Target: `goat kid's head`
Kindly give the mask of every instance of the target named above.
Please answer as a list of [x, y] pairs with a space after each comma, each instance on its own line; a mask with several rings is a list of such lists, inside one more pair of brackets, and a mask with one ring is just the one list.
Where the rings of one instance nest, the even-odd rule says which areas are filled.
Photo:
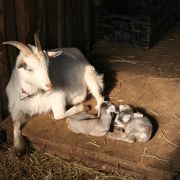
[[44, 90], [45, 91], [49, 91], [52, 89], [52, 85], [49, 78], [48, 71], [49, 57], [54, 57], [59, 55], [63, 52], [62, 51], [50, 52], [50, 53], [43, 50], [42, 49], [38, 33], [36, 33], [34, 37], [35, 42], [35, 46], [31, 46], [31, 45], [28, 46], [20, 42], [15, 41], [11, 41], [3, 42], [3, 44], [8, 44], [14, 46], [20, 50], [20, 54], [17, 58], [16, 65], [16, 69], [18, 70], [20, 78], [24, 81], [29, 84], [35, 88]]
[[108, 114], [112, 116], [112, 118], [117, 111], [116, 110], [115, 104], [114, 106], [110, 101], [105, 101], [101, 104], [100, 109], [100, 113], [98, 117], [100, 117], [102, 115], [107, 115]]
[[115, 126], [123, 127], [122, 126], [122, 125], [127, 124], [133, 117], [134, 113], [132, 107], [131, 107], [128, 105], [119, 105], [119, 110], [116, 116], [115, 121]]

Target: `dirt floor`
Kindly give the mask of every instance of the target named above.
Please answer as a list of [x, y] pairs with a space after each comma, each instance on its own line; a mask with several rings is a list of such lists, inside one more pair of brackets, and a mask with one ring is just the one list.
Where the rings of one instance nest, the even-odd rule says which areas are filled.
[[[53, 121], [51, 114], [33, 117], [28, 123], [24, 129], [24, 135], [27, 136], [35, 148], [39, 150], [59, 155], [62, 158], [70, 161], [79, 162], [83, 164], [100, 170], [109, 171], [113, 169], [119, 173], [143, 179], [169, 179], [180, 172], [180, 106], [180, 24], [176, 24], [170, 29], [169, 33], [162, 38], [151, 50], [144, 50], [137, 48], [132, 48], [125, 44], [120, 44], [100, 42], [96, 43], [88, 57], [91, 62], [99, 72], [103, 73], [105, 77], [105, 93], [106, 97], [116, 104], [130, 104], [136, 109], [148, 116], [152, 121], [154, 128], [153, 136], [149, 142], [145, 143], [139, 143], [129, 144], [125, 142], [115, 141], [103, 137], [99, 138], [83, 135], [76, 135], [68, 130], [64, 120], [57, 122]], [[87, 104], [94, 105], [94, 100], [89, 100]]]
[[[170, 30], [151, 50], [144, 50], [136, 48], [131, 48], [127, 45], [123, 44], [111, 44], [100, 42], [95, 45], [91, 54], [90, 58], [100, 72], [105, 70], [106, 88], [106, 94], [114, 103], [119, 104], [123, 103], [132, 105], [135, 108], [146, 114], [152, 121], [154, 125], [154, 135], [148, 143], [141, 144], [137, 143], [131, 145], [123, 142], [110, 142], [109, 151], [113, 146], [113, 152], [118, 157], [144, 165], [149, 167], [153, 167], [170, 171], [180, 171], [180, 130], [179, 132], [180, 124], [180, 33], [180, 24], [176, 23]], [[102, 66], [106, 67], [101, 69]]]

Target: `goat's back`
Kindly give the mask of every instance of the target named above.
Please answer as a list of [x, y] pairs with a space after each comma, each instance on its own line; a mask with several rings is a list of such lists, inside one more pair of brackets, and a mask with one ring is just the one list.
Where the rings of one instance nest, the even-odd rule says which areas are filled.
[[69, 91], [73, 91], [73, 90], [77, 91], [77, 89], [81, 90], [84, 85], [84, 77], [85, 69], [89, 64], [86, 59], [83, 55], [78, 49], [74, 48], [62, 48], [63, 53], [59, 56], [50, 60], [49, 67], [49, 74], [51, 81], [53, 84], [54, 88], [58, 88], [59, 87], [65, 91], [68, 89]]

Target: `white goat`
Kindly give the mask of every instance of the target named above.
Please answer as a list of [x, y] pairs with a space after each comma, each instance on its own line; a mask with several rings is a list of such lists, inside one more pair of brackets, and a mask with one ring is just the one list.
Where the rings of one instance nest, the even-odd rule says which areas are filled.
[[94, 136], [103, 136], [109, 131], [112, 120], [115, 115], [116, 110], [115, 106], [108, 101], [105, 101], [105, 102], [101, 104], [99, 111], [100, 111], [99, 117], [89, 114], [85, 112], [70, 116], [66, 119], [67, 124], [69, 129], [75, 133], [80, 134], [78, 133], [86, 134]]
[[[52, 111], [55, 119], [61, 119], [73, 114], [66, 112], [66, 105], [75, 105], [84, 101], [87, 95], [87, 91], [88, 89], [95, 98], [97, 102], [97, 108], [104, 100], [101, 94], [103, 87], [103, 75], [98, 75], [93, 66], [89, 64], [87, 60], [79, 50], [75, 48], [65, 48], [47, 51], [42, 50], [38, 34], [35, 34], [35, 42], [36, 46], [31, 45], [27, 46], [22, 43], [15, 41], [9, 41], [2, 43], [15, 46], [21, 51], [17, 58], [15, 66], [8, 84], [6, 88], [9, 104], [9, 110], [13, 119], [14, 131], [14, 150], [18, 155], [24, 152], [26, 148], [21, 131], [22, 124], [26, 122], [26, 115], [33, 116], [31, 115], [44, 113]], [[77, 106], [77, 111], [75, 106], [72, 112], [70, 109], [70, 112], [76, 113], [81, 110], [81, 107]], [[49, 57], [54, 59], [49, 61]]]

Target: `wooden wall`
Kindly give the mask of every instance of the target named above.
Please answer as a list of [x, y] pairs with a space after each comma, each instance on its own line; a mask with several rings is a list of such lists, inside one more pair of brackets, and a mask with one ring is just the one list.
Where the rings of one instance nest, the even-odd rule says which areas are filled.
[[177, 20], [180, 21], [180, 0], [177, 0], [177, 5], [176, 12]]
[[[38, 30], [40, 30], [40, 35], [43, 46], [45, 48], [67, 47], [74, 46], [79, 48], [84, 51], [88, 51], [90, 47], [93, 37], [92, 29], [93, 5], [92, 0], [0, 0], [0, 43], [6, 40], [17, 40], [25, 43], [29, 43], [34, 44], [33, 39], [34, 33]], [[7, 116], [7, 100], [5, 94], [5, 88], [10, 77], [11, 72], [15, 62], [17, 53], [18, 51], [13, 47], [8, 46], [0, 45], [0, 121]]]

